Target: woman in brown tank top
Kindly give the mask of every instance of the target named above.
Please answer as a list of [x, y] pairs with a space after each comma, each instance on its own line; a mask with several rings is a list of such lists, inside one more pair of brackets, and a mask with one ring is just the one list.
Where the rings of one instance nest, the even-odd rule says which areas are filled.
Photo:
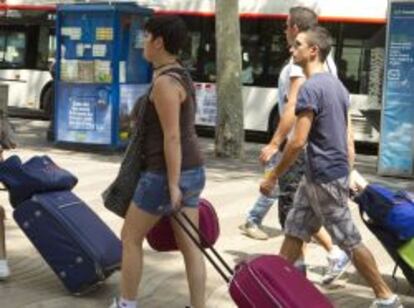
[[[205, 173], [194, 127], [195, 109], [196, 111], [194, 91], [191, 79], [185, 69], [178, 62], [177, 55], [186, 40], [186, 29], [182, 20], [174, 16], [157, 16], [150, 19], [145, 26], [144, 47], [144, 56], [154, 67], [153, 81], [148, 96], [148, 103], [143, 122], [136, 125], [145, 125], [143, 145], [144, 168], [126, 216], [122, 232], [123, 249], [120, 298], [115, 298], [111, 307], [137, 308], [136, 296], [142, 273], [143, 254], [142, 245], [145, 236], [162, 216], [180, 207], [198, 227], [198, 200], [205, 183]], [[192, 307], [201, 308], [205, 307], [205, 266], [202, 254], [175, 221], [171, 220], [177, 243], [184, 257]]]

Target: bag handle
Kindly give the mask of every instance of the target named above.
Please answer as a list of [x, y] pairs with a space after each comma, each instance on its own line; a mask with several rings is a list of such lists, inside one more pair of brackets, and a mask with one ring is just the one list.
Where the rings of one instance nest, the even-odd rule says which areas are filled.
[[[181, 215], [195, 233], [199, 236], [202, 241], [207, 242], [204, 236], [189, 218], [184, 212], [179, 212], [172, 215], [172, 216], [190, 238], [193, 242], [200, 250], [224, 280], [226, 283], [230, 283], [231, 277], [228, 275], [233, 276], [234, 272], [228, 264], [217, 251], [213, 246], [206, 247], [211, 250], [211, 253], [215, 256], [219, 262], [216, 262], [207, 250], [207, 249], [202, 246], [201, 242], [197, 240], [184, 223], [177, 215]], [[227, 272], [228, 274], [224, 273]]]

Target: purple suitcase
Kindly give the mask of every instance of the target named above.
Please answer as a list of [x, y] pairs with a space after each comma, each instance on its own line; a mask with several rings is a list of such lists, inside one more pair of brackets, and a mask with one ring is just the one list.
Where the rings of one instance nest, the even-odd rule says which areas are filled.
[[48, 193], [38, 194], [18, 205], [13, 214], [16, 222], [65, 286], [72, 293], [79, 294], [83, 293], [100, 282], [104, 280], [116, 270], [120, 268], [122, 250], [120, 240], [102, 220], [81, 200], [70, 191], [59, 191]]
[[[310, 307], [325, 308], [334, 308], [327, 297], [326, 297], [300, 272], [296, 268], [281, 257], [276, 255], [263, 255], [250, 260], [239, 263], [234, 272], [230, 267], [213, 247], [208, 247], [212, 254], [208, 253], [192, 235], [192, 234], [175, 214], [174, 217], [188, 235], [199, 248], [222, 277], [229, 285], [229, 291], [233, 300], [239, 308], [306, 308]], [[202, 240], [203, 235], [199, 233], [196, 226], [195, 227], [184, 213], [180, 213], [183, 218], [199, 235]], [[213, 256], [219, 261], [214, 260]]]
[[[203, 247], [208, 247], [214, 245], [220, 233], [218, 217], [211, 203], [205, 199], [199, 199], [199, 224], [200, 230], [203, 234], [205, 241], [202, 241]], [[170, 220], [170, 216], [164, 216], [150, 231], [147, 236], [147, 240], [149, 244], [154, 250], [161, 251], [173, 251], [178, 249], [171, 225]]]
[[262, 255], [249, 261], [240, 263], [236, 267], [235, 272], [229, 286], [229, 290], [232, 298], [239, 308], [264, 307], [303, 308], [307, 307], [332, 308], [333, 306], [325, 296], [291, 264], [281, 257], [276, 255]]

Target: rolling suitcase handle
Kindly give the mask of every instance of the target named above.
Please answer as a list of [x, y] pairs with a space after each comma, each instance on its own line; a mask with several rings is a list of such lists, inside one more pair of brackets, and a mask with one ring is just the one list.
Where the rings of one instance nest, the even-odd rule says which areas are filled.
[[[185, 213], [179, 212], [172, 215], [175, 220], [181, 227], [184, 231], [190, 238], [193, 242], [201, 251], [209, 261], [224, 280], [226, 283], [230, 283], [231, 278], [229, 276], [233, 276], [234, 272], [231, 268], [218, 252], [212, 246], [208, 247], [216, 258], [218, 259], [220, 264], [217, 263], [213, 258], [195, 237], [190, 231], [187, 227], [177, 216], [179, 213], [184, 219], [197, 234], [202, 241], [206, 242], [204, 235], [200, 233], [198, 229]], [[225, 271], [228, 273], [226, 275]], [[224, 266], [225, 272], [223, 269]]]

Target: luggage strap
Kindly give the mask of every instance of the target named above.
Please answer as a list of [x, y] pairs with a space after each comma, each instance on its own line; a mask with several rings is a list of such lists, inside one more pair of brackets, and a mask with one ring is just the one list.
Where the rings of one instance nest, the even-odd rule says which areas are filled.
[[[191, 228], [199, 237], [201, 241], [207, 242], [204, 236], [189, 218], [184, 212], [180, 212], [172, 214], [172, 216], [190, 238], [193, 242], [200, 250], [224, 280], [226, 283], [230, 283], [231, 277], [235, 273], [228, 264], [217, 251], [213, 246], [210, 246], [206, 248], [204, 248], [199, 240], [197, 240], [193, 233], [192, 233], [185, 224], [178, 216], [180, 214], [188, 224]], [[216, 262], [211, 254], [207, 250], [207, 248], [210, 250], [213, 255], [217, 258], [218, 262]]]

